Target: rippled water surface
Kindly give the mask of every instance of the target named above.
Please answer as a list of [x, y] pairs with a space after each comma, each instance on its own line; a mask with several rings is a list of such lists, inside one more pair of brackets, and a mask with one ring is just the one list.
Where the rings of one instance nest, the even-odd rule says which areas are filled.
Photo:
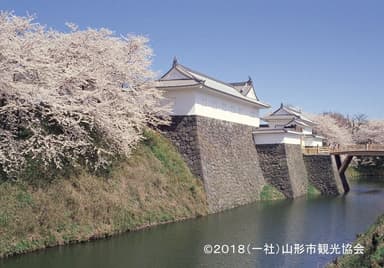
[[0, 261], [0, 267], [12, 268], [21, 267], [37, 268], [52, 267], [92, 268], [101, 267], [109, 267], [113, 268], [126, 267], [321, 267], [333, 259], [336, 255], [282, 255], [281, 251], [276, 255], [266, 255], [263, 250], [250, 250], [250, 254], [204, 254], [203, 247], [207, 244], [236, 245], [243, 244], [263, 248], [266, 243], [276, 245], [294, 244], [345, 243], [352, 242], [357, 234], [365, 231], [384, 210], [384, 183], [365, 183], [351, 184], [351, 191], [348, 195], [333, 198], [325, 197], [306, 199], [260, 202], [202, 218], [160, 226], [147, 230], [132, 233], [128, 233], [105, 240], [75, 245], [53, 248], [21, 256], [13, 257]]

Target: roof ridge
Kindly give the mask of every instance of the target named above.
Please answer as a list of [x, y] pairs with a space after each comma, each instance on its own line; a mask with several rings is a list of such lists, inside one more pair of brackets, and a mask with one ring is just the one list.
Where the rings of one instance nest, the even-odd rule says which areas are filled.
[[231, 83], [230, 83], [219, 80], [210, 76], [194, 70], [179, 63], [176, 63], [176, 67], [179, 66], [180, 66], [188, 71], [195, 73], [201, 76], [203, 76], [207, 78], [222, 84], [226, 85], [230, 87], [237, 92], [238, 92], [236, 88], [235, 89]]
[[[216, 82], [220, 83], [229, 87], [236, 92], [239, 93], [245, 97], [250, 99], [254, 99], [252, 98], [250, 98], [245, 95], [244, 95], [235, 88], [233, 84], [229, 82], [225, 82], [210, 76], [194, 70], [181, 64], [177, 62], [175, 63], [175, 67], [180, 66], [180, 67], [185, 69], [190, 72], [195, 73], [198, 75], [205, 77]], [[249, 91], [248, 89], [246, 93], [247, 95], [252, 87], [253, 93], [254, 91], [256, 101], [260, 102], [260, 100], [257, 95], [255, 89], [253, 85], [253, 82], [250, 76], [247, 81], [243, 82], [245, 85], [249, 85], [250, 86]], [[201, 82], [202, 81], [198, 79], [192, 75], [197, 81]], [[242, 82], [237, 82], [240, 83]]]
[[[183, 68], [188, 70], [188, 68], [178, 63], [176, 63], [173, 68], [177, 69], [179, 71], [183, 74], [198, 82], [202, 82], [202, 80], [189, 73], [184, 70], [183, 69]], [[181, 69], [178, 68], [180, 65]]]
[[239, 84], [246, 84], [249, 82], [247, 81], [243, 81], [239, 82], [230, 82], [228, 83], [232, 85]]
[[[193, 81], [193, 80], [202, 85], [206, 87], [225, 94], [259, 105], [265, 108], [269, 108], [271, 106], [262, 102], [257, 96], [255, 92], [255, 97], [249, 97], [240, 92], [235, 86], [230, 83], [225, 82], [202, 73], [194, 70], [177, 62], [177, 59], [174, 59], [172, 66], [167, 73], [162, 76], [158, 81], [166, 81], [165, 77], [172, 71], [178, 72], [182, 75]], [[254, 90], [253, 85], [249, 83], [251, 83], [251, 79], [249, 77], [249, 81], [243, 83], [244, 87], [247, 86], [247, 92], [249, 92], [251, 88]]]
[[294, 112], [302, 114], [300, 113], [302, 113], [301, 109], [290, 105], [283, 105], [283, 108], [285, 108], [289, 110]]

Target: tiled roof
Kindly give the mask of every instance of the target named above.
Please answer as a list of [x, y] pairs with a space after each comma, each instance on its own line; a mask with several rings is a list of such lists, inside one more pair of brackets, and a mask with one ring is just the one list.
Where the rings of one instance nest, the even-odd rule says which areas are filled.
[[[282, 118], [287, 118], [291, 117], [293, 121], [294, 120], [300, 120], [300, 122], [306, 124], [315, 125], [316, 123], [304, 115], [303, 114], [300, 110], [291, 106], [286, 106], [288, 105], [281, 104], [281, 106], [276, 110], [263, 118], [263, 120], [267, 121], [270, 120]], [[281, 111], [283, 111], [287, 114], [277, 114]]]
[[262, 102], [258, 99], [248, 97], [237, 89], [241, 82], [232, 84], [223, 82], [214, 78], [193, 70], [180, 64], [179, 64], [175, 59], [172, 68], [158, 80], [157, 87], [161, 88], [176, 87], [180, 87], [184, 85], [189, 80], [190, 85], [196, 84], [198, 83], [210, 89], [230, 96], [250, 102], [257, 105], [262, 108], [267, 108], [271, 107], [267, 104]]

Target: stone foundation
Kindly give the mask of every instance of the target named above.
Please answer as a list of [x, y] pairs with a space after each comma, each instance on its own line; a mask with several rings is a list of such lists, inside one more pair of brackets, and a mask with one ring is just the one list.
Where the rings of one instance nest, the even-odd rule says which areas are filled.
[[283, 193], [287, 198], [293, 198], [307, 194], [308, 177], [303, 158], [300, 145], [284, 144], [262, 144], [256, 146], [259, 157], [260, 164], [265, 180]]
[[199, 176], [204, 182], [210, 212], [216, 212], [220, 211], [259, 200], [261, 190], [265, 183], [259, 164], [258, 155], [253, 142], [252, 135], [253, 128], [249, 126], [223, 121], [199, 116], [174, 116], [172, 120], [172, 125], [167, 128], [167, 135], [179, 149], [180, 152], [186, 160], [195, 175]]
[[322, 194], [327, 195], [338, 195], [344, 192], [340, 177], [336, 167], [336, 164], [332, 156], [328, 155], [304, 155], [304, 162], [306, 166], [309, 176], [309, 180]]
[[173, 116], [171, 125], [163, 128], [165, 135], [174, 143], [194, 174], [203, 180], [210, 212], [213, 213], [259, 200], [261, 191], [264, 185], [268, 183], [275, 187], [290, 199], [307, 194], [308, 180], [323, 194], [330, 195], [335, 195], [343, 192], [342, 187], [335, 164], [331, 156], [303, 156], [300, 145], [284, 144], [276, 144], [254, 145], [252, 134], [255, 128], [248, 126], [209, 118], [198, 116]]

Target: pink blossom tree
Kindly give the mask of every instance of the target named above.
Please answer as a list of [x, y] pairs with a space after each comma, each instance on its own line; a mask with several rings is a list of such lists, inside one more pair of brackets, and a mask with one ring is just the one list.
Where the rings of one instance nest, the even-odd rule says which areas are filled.
[[61, 32], [47, 28], [35, 22], [33, 17], [20, 17], [8, 12], [1, 12], [0, 17], [0, 174], [8, 178], [17, 178], [21, 171], [26, 169], [31, 162], [38, 163], [40, 168], [61, 170], [65, 166], [74, 166], [83, 164], [94, 171], [109, 165], [114, 155], [129, 155], [132, 149], [142, 137], [141, 133], [145, 126], [164, 123], [169, 108], [161, 105], [162, 93], [153, 87], [154, 73], [150, 70], [152, 51], [147, 45], [148, 39], [142, 36], [116, 36], [108, 29], [97, 29], [78, 30], [74, 24], [68, 24], [69, 32]]
[[317, 133], [327, 138], [328, 144], [336, 143], [342, 145], [352, 144], [353, 142], [351, 133], [347, 126], [339, 123], [339, 121], [329, 114], [323, 114], [321, 115], [310, 115], [308, 116], [318, 124], [315, 128]]
[[370, 120], [363, 126], [359, 128], [359, 130], [355, 132], [353, 137], [355, 142], [359, 144], [369, 143], [384, 144], [384, 121], [382, 120]]

